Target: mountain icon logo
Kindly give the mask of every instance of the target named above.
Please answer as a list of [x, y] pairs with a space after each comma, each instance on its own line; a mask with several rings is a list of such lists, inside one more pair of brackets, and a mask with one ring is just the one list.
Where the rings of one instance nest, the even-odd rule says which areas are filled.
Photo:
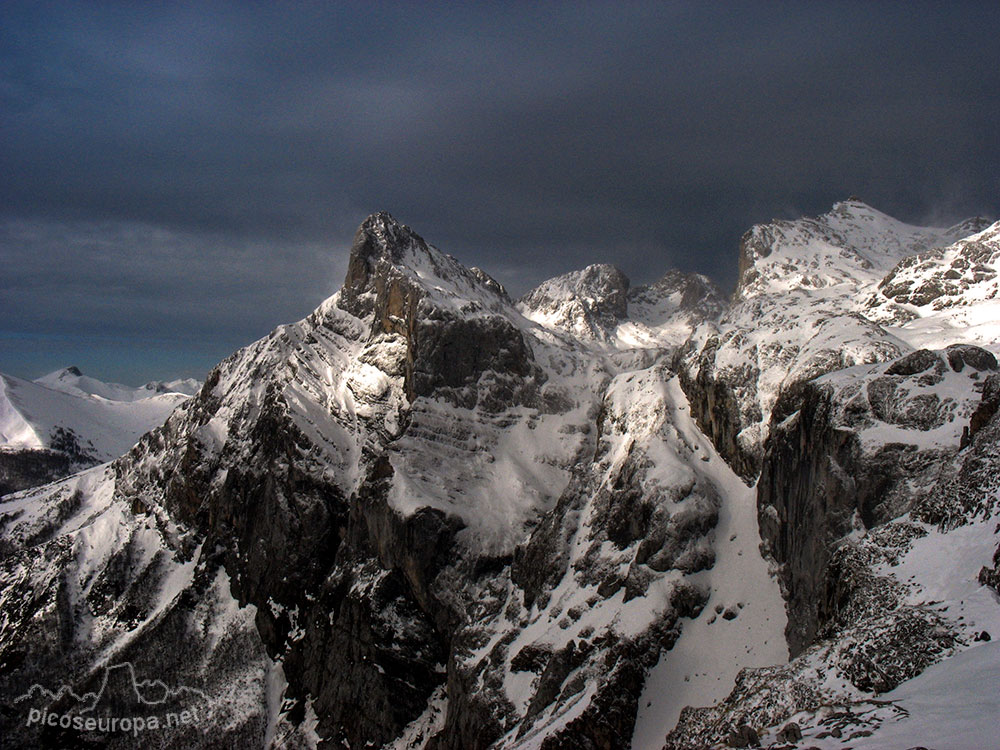
[[207, 695], [199, 689], [183, 686], [172, 688], [161, 680], [139, 680], [132, 662], [125, 662], [105, 667], [98, 689], [79, 693], [66, 683], [53, 691], [40, 684], [33, 684], [27, 692], [15, 699], [15, 704], [28, 704], [27, 726], [34, 726], [94, 733], [131, 733], [137, 736], [140, 732], [201, 724], [211, 718]]

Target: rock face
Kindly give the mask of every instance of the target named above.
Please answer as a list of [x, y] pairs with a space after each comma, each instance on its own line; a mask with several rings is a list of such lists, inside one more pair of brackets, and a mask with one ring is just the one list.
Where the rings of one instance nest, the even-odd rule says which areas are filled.
[[718, 326], [703, 326], [678, 353], [674, 363], [702, 430], [713, 439], [716, 448], [749, 484], [759, 475], [773, 411], [782, 398], [796, 394], [804, 384], [823, 373], [899, 357], [907, 348], [906, 344], [856, 313], [837, 314], [811, 303], [807, 296], [785, 295], [754, 297], [733, 307]]
[[1000, 225], [994, 224], [949, 248], [940, 248], [903, 258], [879, 284], [878, 291], [882, 297], [903, 306], [923, 307], [930, 306], [935, 310], [964, 305], [977, 301], [977, 297], [991, 299], [996, 297], [998, 288], [997, 267], [1000, 262]]
[[[994, 352], [974, 345], [917, 347], [906, 329], [864, 317], [865, 305], [904, 253], [923, 252], [953, 231], [906, 227], [853, 200], [823, 217], [753, 229], [741, 247], [741, 286], [731, 307], [705, 277], [674, 272], [636, 289], [612, 266], [595, 266], [546, 282], [516, 303], [483, 271], [466, 268], [384, 212], [369, 216], [355, 235], [343, 288], [304, 320], [281, 328], [217, 365], [200, 391], [116, 461], [0, 503], [0, 731], [15, 744], [136, 746], [133, 738], [30, 725], [28, 709], [82, 713], [73, 699], [134, 674], [135, 693], [159, 679], [170, 696], [204, 708], [211, 721], [151, 740], [172, 746], [359, 747], [458, 749], [753, 746], [875, 731], [894, 709], [877, 697], [976, 642], [966, 631], [1000, 630], [981, 609], [960, 618], [929, 597], [942, 586], [918, 561], [940, 555], [948, 581], [995, 583], [1000, 384]], [[711, 706], [672, 705], [690, 678], [711, 684]], [[706, 634], [748, 640], [718, 659], [690, 638]], [[989, 554], [945, 556], [939, 552], [960, 534], [967, 548], [982, 544]]]
[[617, 349], [673, 348], [682, 344], [698, 324], [719, 319], [727, 305], [721, 291], [703, 275], [671, 271], [652, 284], [634, 287], [620, 270], [610, 265], [598, 264], [547, 281], [521, 298], [517, 304], [519, 310], [529, 319], [546, 327], [565, 332], [589, 342], [600, 342]]
[[887, 365], [851, 368], [810, 381], [801, 392], [778, 404], [758, 486], [761, 537], [769, 553], [784, 566], [784, 582], [788, 598], [788, 640], [793, 656], [806, 647], [835, 613], [838, 574], [828, 569], [837, 541], [854, 531], [874, 528], [911, 510], [921, 490], [933, 485], [944, 465], [957, 454], [985, 376], [998, 368], [990, 351], [960, 344], [943, 353], [918, 350]]
[[646, 308], [646, 316], [662, 309], [665, 302], [670, 305], [668, 310], [695, 314], [700, 320], [716, 320], [725, 312], [726, 302], [717, 286], [709, 279], [703, 275], [686, 273], [673, 270], [651, 284], [633, 288], [629, 291], [628, 302], [631, 309]]
[[[508, 377], [511, 391], [515, 382], [530, 375], [531, 355], [519, 330], [497, 311], [511, 303], [502, 287], [483, 273], [468, 270], [449, 257], [431, 251], [423, 239], [382, 212], [367, 219], [356, 233], [342, 296], [343, 309], [359, 318], [372, 317], [370, 336], [398, 337], [406, 347], [403, 363], [404, 391], [410, 400], [445, 390], [453, 403], [474, 409], [477, 404], [475, 385], [486, 370]], [[435, 277], [447, 279], [458, 288], [482, 292], [457, 312], [437, 303], [414, 277], [399, 269], [403, 268], [424, 269]]]
[[630, 282], [623, 272], [613, 266], [605, 264], [596, 264], [548, 281], [525, 295], [519, 302], [521, 309], [534, 319], [542, 319], [553, 325], [568, 329], [574, 333], [600, 338], [607, 338], [617, 325], [627, 314], [627, 304]]

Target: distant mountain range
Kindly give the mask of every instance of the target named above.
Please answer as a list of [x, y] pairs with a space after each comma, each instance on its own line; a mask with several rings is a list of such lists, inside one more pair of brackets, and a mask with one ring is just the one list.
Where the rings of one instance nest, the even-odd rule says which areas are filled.
[[0, 494], [34, 486], [118, 457], [130, 448], [142, 435], [161, 424], [175, 407], [197, 391], [199, 383], [193, 379], [149, 383], [139, 388], [104, 382], [85, 375], [77, 367], [69, 367], [29, 381], [0, 373]]

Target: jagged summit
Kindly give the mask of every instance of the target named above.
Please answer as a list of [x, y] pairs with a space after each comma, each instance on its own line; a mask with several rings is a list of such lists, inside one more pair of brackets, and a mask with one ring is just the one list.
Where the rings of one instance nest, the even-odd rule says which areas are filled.
[[[921, 227], [905, 224], [854, 198], [837, 203], [824, 215], [753, 226], [742, 238], [740, 246], [740, 281], [732, 304], [721, 320], [720, 327], [686, 346], [683, 380], [694, 404], [705, 407], [698, 416], [704, 428], [717, 436], [718, 444], [747, 480], [756, 475], [763, 446], [770, 432], [771, 412], [781, 395], [824, 372], [900, 357], [912, 348], [942, 348], [955, 343], [989, 344], [995, 339], [997, 314], [988, 307], [997, 274], [989, 262], [988, 229], [955, 243], [955, 234], [980, 224], [975, 218], [949, 228]], [[957, 300], [985, 302], [957, 316], [940, 311]], [[726, 384], [719, 392], [701, 392], [710, 372], [713, 388]], [[730, 403], [725, 411], [710, 406], [721, 398]]]
[[373, 276], [379, 272], [380, 267], [397, 267], [406, 263], [407, 256], [415, 251], [425, 254], [429, 254], [429, 249], [425, 241], [406, 226], [399, 223], [387, 212], [382, 211], [372, 214], [363, 221], [356, 231], [350, 250], [348, 268], [344, 284], [345, 295], [354, 296], [364, 294], [371, 285]]
[[616, 348], [672, 347], [681, 344], [701, 321], [717, 319], [725, 309], [726, 300], [714, 283], [704, 276], [672, 270], [652, 284], [632, 287], [624, 273], [612, 265], [597, 264], [545, 281], [518, 301], [518, 309], [529, 319], [543, 326], [561, 330], [588, 342], [600, 342]]
[[379, 211], [368, 216], [357, 229], [351, 246], [350, 257], [352, 264], [362, 262], [371, 263], [383, 258], [395, 263], [403, 262], [406, 250], [414, 246], [427, 252], [427, 243], [407, 226], [397, 221], [387, 211]]
[[583, 269], [565, 274], [546, 281], [523, 296], [518, 302], [519, 309], [529, 318], [539, 323], [563, 329], [575, 334], [599, 339], [608, 337], [613, 329], [627, 314], [627, 298], [630, 282], [626, 275], [619, 269], [609, 264], [593, 264]]
[[966, 228], [978, 226], [978, 219], [971, 219], [949, 228], [923, 227], [906, 224], [883, 213], [856, 198], [834, 204], [829, 212], [818, 217], [774, 221], [753, 226], [741, 238], [738, 263], [739, 276], [735, 300], [767, 293], [825, 289], [845, 284], [857, 286], [878, 280], [903, 258], [932, 248], [945, 246], [961, 238]]
[[352, 243], [345, 282], [340, 294], [341, 305], [359, 317], [366, 317], [374, 312], [385, 323], [388, 315], [403, 319], [402, 309], [415, 305], [422, 299], [439, 306], [471, 312], [486, 310], [497, 312], [511, 304], [504, 287], [480, 269], [471, 269], [431, 245], [406, 225], [395, 220], [389, 213], [382, 211], [370, 215], [359, 227]]

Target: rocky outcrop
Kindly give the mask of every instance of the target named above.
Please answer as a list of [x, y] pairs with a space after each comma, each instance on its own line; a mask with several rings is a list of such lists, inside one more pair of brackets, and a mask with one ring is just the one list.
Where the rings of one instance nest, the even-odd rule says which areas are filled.
[[[865, 300], [863, 311], [866, 316], [882, 321], [900, 323], [920, 319], [936, 319], [943, 328], [964, 330], [960, 338], [970, 343], [992, 344], [995, 337], [988, 324], [982, 331], [977, 325], [969, 325], [969, 309], [984, 305], [989, 308], [1000, 292], [1000, 225], [979, 219], [963, 223], [949, 232], [959, 232], [972, 229], [968, 234], [952, 234], [952, 244], [942, 243], [937, 247], [901, 259], [885, 276]], [[986, 315], [972, 312], [972, 319], [989, 320], [993, 317], [987, 310]]]
[[908, 257], [899, 262], [879, 285], [878, 290], [883, 297], [898, 304], [919, 307], [929, 306], [939, 310], [947, 307], [966, 304], [979, 295], [973, 293], [992, 295], [996, 293], [998, 271], [1000, 226], [995, 225], [952, 247], [936, 249]]
[[765, 259], [771, 255], [772, 249], [779, 240], [780, 236], [778, 227], [771, 225], [757, 225], [743, 234], [740, 239], [737, 257], [737, 285], [734, 298], [740, 300], [744, 289], [749, 289], [760, 276], [757, 266], [759, 260]]
[[518, 390], [516, 381], [529, 375], [532, 369], [531, 353], [520, 331], [502, 315], [475, 303], [458, 312], [436, 303], [433, 296], [407, 271], [408, 267], [426, 265], [439, 277], [458, 285], [477, 287], [487, 291], [497, 306], [510, 304], [503, 287], [479, 270], [468, 270], [449, 258], [433, 252], [421, 237], [383, 212], [369, 217], [356, 232], [341, 298], [342, 308], [359, 318], [371, 318], [371, 336], [398, 336], [405, 344], [404, 388], [410, 401], [420, 396], [445, 395], [456, 405], [474, 408], [478, 401], [475, 385], [482, 374], [488, 370], [505, 377], [506, 392], [491, 394], [494, 401], [503, 402], [524, 396]]
[[721, 335], [712, 335], [702, 343], [693, 337], [676, 356], [674, 367], [678, 371], [680, 383], [690, 402], [693, 415], [702, 431], [710, 437], [716, 449], [739, 476], [750, 485], [760, 472], [760, 447], [751, 442], [741, 440], [741, 435], [747, 427], [761, 422], [764, 418], [756, 397], [760, 371], [752, 358], [724, 369], [717, 364], [719, 350], [726, 341]]
[[963, 449], [956, 460], [944, 466], [933, 488], [919, 494], [913, 512], [914, 517], [943, 529], [953, 529], [964, 525], [977, 518], [989, 518], [1000, 505], [1000, 474], [996, 469], [1000, 456], [1000, 374], [991, 374], [986, 378], [982, 388], [982, 396], [968, 420], [967, 428], [963, 433]]
[[933, 485], [946, 461], [957, 453], [983, 375], [998, 367], [991, 353], [975, 347], [955, 347], [945, 352], [917, 351], [893, 362], [858, 372], [832, 375], [812, 381], [777, 405], [758, 486], [759, 523], [766, 550], [781, 564], [789, 611], [788, 642], [794, 656], [809, 645], [837, 610], [836, 582], [844, 577], [829, 567], [837, 542], [853, 531], [874, 528], [912, 509], [922, 490]]
[[708, 320], [717, 320], [727, 308], [727, 301], [719, 288], [709, 279], [703, 275], [672, 270], [653, 283], [631, 288], [628, 293], [629, 314], [640, 318], [655, 317], [661, 322], [668, 316], [687, 315], [689, 320], [695, 324]]

